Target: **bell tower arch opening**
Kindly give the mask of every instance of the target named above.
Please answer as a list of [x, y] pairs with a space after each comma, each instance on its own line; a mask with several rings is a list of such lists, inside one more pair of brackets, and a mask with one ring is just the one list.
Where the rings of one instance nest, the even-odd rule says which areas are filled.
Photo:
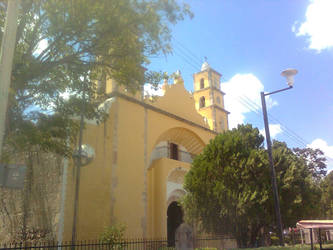
[[201, 78], [200, 81], [200, 89], [203, 89], [204, 87], [204, 78]]
[[176, 229], [182, 224], [183, 220], [183, 212], [181, 206], [175, 201], [174, 201], [168, 206], [167, 213], [167, 235], [168, 247], [174, 247], [175, 245], [175, 237]]
[[205, 102], [205, 98], [203, 95], [200, 99], [199, 107], [202, 108], [206, 106]]

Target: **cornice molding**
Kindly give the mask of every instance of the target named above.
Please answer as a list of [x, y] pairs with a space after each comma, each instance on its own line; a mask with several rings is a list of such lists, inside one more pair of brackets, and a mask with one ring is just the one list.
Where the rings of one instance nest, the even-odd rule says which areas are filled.
[[220, 76], [221, 76], [223, 75], [212, 68], [208, 68], [210, 69], [207, 69], [193, 74], [195, 75], [206, 72], [212, 71], [219, 75]]
[[142, 106], [153, 111], [160, 113], [169, 117], [183, 122], [188, 124], [202, 129], [206, 131], [210, 132], [214, 134], [218, 134], [216, 132], [206, 127], [200, 125], [194, 122], [188, 120], [176, 115], [161, 109], [149, 104], [134, 98], [118, 92], [115, 91], [109, 94], [108, 93], [108, 97], [118, 97], [137, 104]]
[[209, 89], [215, 90], [219, 92], [223, 95], [225, 95], [225, 93], [219, 89], [215, 87], [205, 87], [207, 88], [200, 89], [193, 92], [194, 93], [192, 94], [197, 93], [207, 90], [211, 90]]
[[216, 108], [220, 110], [221, 111], [225, 112], [226, 114], [230, 114], [230, 112], [229, 112], [223, 108], [222, 108], [215, 104], [211, 105], [200, 108], [200, 110], [211, 108]]

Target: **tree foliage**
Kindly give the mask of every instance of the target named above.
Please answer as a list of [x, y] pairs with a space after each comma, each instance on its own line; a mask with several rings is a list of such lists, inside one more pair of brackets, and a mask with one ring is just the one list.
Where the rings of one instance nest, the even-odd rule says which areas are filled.
[[[95, 110], [99, 101], [93, 101], [99, 96], [95, 83], [110, 78], [114, 79], [119, 83], [134, 91], [139, 89], [146, 82], [154, 82], [160, 79], [156, 73], [143, 68], [149, 66], [149, 57], [163, 53], [169, 53], [171, 49], [170, 45], [171, 31], [170, 26], [181, 20], [187, 15], [191, 15], [187, 5], [180, 5], [174, 0], [74, 0], [68, 1], [27, 0], [20, 1], [18, 27], [7, 116], [6, 137], [6, 148], [15, 151], [23, 150], [35, 145], [40, 150], [60, 152], [66, 154], [66, 150], [60, 150], [56, 142], [71, 134], [75, 134], [76, 129], [75, 124], [69, 121], [69, 116], [78, 115], [81, 105], [83, 84], [85, 84], [85, 89], [88, 102], [86, 116], [100, 119], [103, 115]], [[2, 40], [6, 6], [3, 2], [0, 6], [0, 39]], [[66, 92], [71, 93], [71, 97], [68, 101], [61, 96]], [[62, 141], [62, 148], [66, 148]]]
[[285, 227], [295, 227], [296, 222], [302, 219], [316, 219], [320, 214], [320, 206], [318, 205], [321, 195], [321, 191], [319, 185], [313, 178], [313, 172], [308, 167], [303, 158], [294, 153], [284, 142], [274, 141], [273, 146], [273, 159], [276, 172], [279, 196], [280, 198], [280, 205], [282, 220]]
[[322, 180], [321, 184], [322, 192], [322, 197], [321, 201], [322, 207], [322, 211], [323, 219], [328, 219], [332, 220], [333, 218], [333, 171], [332, 171]]
[[[250, 125], [240, 125], [236, 129], [220, 134], [205, 147], [204, 152], [194, 159], [193, 165], [185, 178], [185, 187], [187, 194], [184, 199], [185, 214], [187, 215], [187, 220], [201, 224], [204, 230], [217, 234], [229, 234], [236, 238], [239, 247], [253, 246], [259, 237], [264, 237], [269, 231], [274, 229], [275, 221], [269, 164], [267, 154], [263, 146], [264, 137], [260, 135], [258, 130]], [[310, 173], [305, 165], [303, 160], [296, 156], [284, 143], [274, 142], [273, 147], [273, 158], [276, 170], [277, 181], [281, 203], [282, 220], [285, 226], [294, 226], [297, 220], [314, 216], [315, 203], [320, 194], [319, 190], [313, 183]]]
[[307, 165], [309, 170], [311, 171], [313, 178], [314, 178], [319, 181], [326, 175], [327, 171], [326, 159], [323, 152], [319, 149], [305, 148], [304, 149], [298, 148], [294, 148], [293, 150], [297, 156], [302, 157], [305, 161]]
[[263, 210], [268, 208], [264, 203], [269, 203], [270, 195], [269, 170], [265, 161], [262, 149], [263, 138], [257, 129], [253, 129], [250, 125], [245, 126], [240, 126], [236, 129], [231, 130], [219, 135], [207, 145], [202, 154], [195, 158], [191, 169], [185, 178], [185, 188], [188, 192], [185, 198], [185, 206], [186, 214], [193, 218], [197, 218], [201, 222], [204, 229], [209, 232], [213, 232], [219, 234], [230, 234], [236, 238], [239, 246], [247, 246], [248, 237], [248, 226], [256, 224], [264, 219], [263, 214], [268, 214]]

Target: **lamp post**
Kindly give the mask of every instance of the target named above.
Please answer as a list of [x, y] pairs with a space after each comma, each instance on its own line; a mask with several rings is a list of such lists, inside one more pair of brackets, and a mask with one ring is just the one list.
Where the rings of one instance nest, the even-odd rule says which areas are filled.
[[82, 99], [80, 119], [79, 136], [78, 149], [73, 153], [74, 166], [76, 170], [75, 186], [74, 203], [73, 219], [72, 230], [72, 249], [75, 249], [75, 247], [77, 236], [77, 232], [79, 201], [80, 178], [80, 171], [81, 167], [89, 164], [93, 159], [95, 155], [94, 149], [88, 145], [82, 144], [83, 136], [84, 120], [86, 108], [86, 79], [84, 79], [83, 84]]
[[[73, 221], [72, 230], [72, 245], [75, 245], [76, 242], [77, 220], [78, 207], [79, 199], [80, 175], [80, 170], [82, 163], [82, 143], [83, 131], [84, 123], [85, 103], [85, 83], [86, 85], [85, 81], [84, 84], [82, 94], [82, 99], [80, 121], [79, 137], [78, 148], [78, 152], [73, 153], [74, 165], [76, 169], [75, 187], [74, 202]], [[73, 249], [75, 248], [74, 246]]]
[[293, 82], [294, 84], [293, 76], [298, 73], [296, 69], [286, 69], [288, 70], [284, 70], [281, 74], [282, 76], [286, 77], [289, 87], [285, 88], [275, 91], [267, 93], [261, 92], [261, 97], [263, 114], [265, 129], [267, 145], [267, 148], [269, 160], [271, 171], [271, 181], [273, 193], [275, 211], [279, 237], [280, 245], [284, 247], [283, 230], [281, 217], [279, 199], [277, 186], [275, 169], [274, 166], [272, 154], [272, 148], [268, 121], [266, 104], [265, 97], [273, 94], [287, 90], [293, 88]]

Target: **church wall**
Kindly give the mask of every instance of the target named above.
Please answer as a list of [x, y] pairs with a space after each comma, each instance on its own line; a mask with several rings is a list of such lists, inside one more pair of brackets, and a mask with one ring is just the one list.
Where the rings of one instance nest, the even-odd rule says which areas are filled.
[[[219, 91], [213, 91], [213, 96], [215, 104], [217, 104], [219, 107], [224, 108], [224, 98], [223, 94]], [[218, 102], [218, 97], [220, 102], [219, 104]]]
[[144, 137], [144, 108], [140, 105], [119, 98], [119, 113], [118, 117], [119, 121], [117, 149], [117, 165], [114, 179], [112, 180], [114, 187], [115, 196], [114, 207], [114, 217], [118, 223], [122, 223], [127, 226], [126, 235], [129, 237], [143, 237], [144, 234], [142, 225], [145, 211], [144, 210], [144, 174], [145, 170]]
[[[185, 128], [195, 133], [200, 137], [204, 144], [208, 143], [210, 139], [215, 135], [210, 131], [191, 125], [155, 111], [151, 110], [132, 102], [119, 98], [118, 123], [119, 121], [117, 149], [117, 165], [111, 185], [115, 186], [114, 217], [117, 222], [127, 225], [126, 235], [129, 237], [161, 237], [166, 235], [156, 234], [152, 235], [149, 231], [149, 219], [150, 215], [148, 205], [148, 191], [149, 187], [148, 174], [148, 167], [150, 156], [160, 137], [164, 132], [176, 127]], [[166, 185], [166, 175], [163, 171], [177, 166], [162, 167], [155, 173], [154, 183], [160, 183], [160, 178], [165, 177], [162, 182]], [[154, 186], [155, 197], [163, 197], [166, 186], [161, 187]], [[155, 211], [160, 211], [159, 207], [161, 203], [157, 201]], [[161, 222], [156, 222], [160, 227], [155, 226], [156, 229], [161, 230]], [[190, 164], [172, 160], [180, 164]], [[166, 231], [158, 231], [163, 234]]]
[[[81, 168], [80, 173], [79, 207], [78, 212], [77, 239], [97, 239], [106, 226], [111, 222], [111, 188], [112, 166], [112, 139], [114, 127], [114, 118], [115, 108], [113, 105], [110, 110], [109, 118], [107, 122], [98, 126], [87, 122], [83, 135], [83, 144], [88, 144], [94, 148], [95, 152], [95, 158], [90, 164]], [[68, 170], [65, 205], [63, 241], [71, 240], [72, 234], [73, 213], [74, 205], [75, 180], [74, 165], [72, 161]]]
[[220, 80], [221, 76], [217, 74], [211, 74], [212, 87], [219, 89], [220, 89]]
[[223, 124], [223, 130], [225, 131], [227, 130], [229, 125], [228, 124], [227, 113], [219, 111], [217, 113], [217, 119], [218, 125], [221, 121]]
[[[95, 149], [95, 159], [87, 166], [81, 168], [81, 179], [77, 227], [78, 235], [77, 239], [97, 239], [106, 226], [116, 223], [123, 223], [127, 228], [125, 237], [166, 237], [166, 214], [167, 204], [166, 190], [167, 176], [172, 169], [183, 165], [189, 167], [189, 163], [167, 159], [154, 166], [150, 171], [149, 160], [154, 147], [161, 141], [168, 141], [167, 137], [161, 139], [161, 135], [166, 134], [171, 129], [178, 128], [190, 131], [184, 136], [180, 132], [181, 140], [199, 143], [202, 148], [215, 136], [213, 132], [190, 121], [185, 121], [154, 110], [143, 104], [140, 104], [122, 97], [114, 97], [118, 100], [112, 103], [109, 118], [105, 124], [97, 125], [88, 124], [84, 133], [83, 142], [88, 144]], [[68, 170], [68, 178], [66, 201], [64, 240], [71, 240], [74, 197], [74, 180], [73, 165]], [[181, 112], [188, 112], [190, 116], [198, 115], [195, 109], [191, 109], [186, 105], [182, 105], [182, 100], [175, 96], [168, 101], [178, 103]]]
[[204, 107], [206, 108], [201, 108], [199, 111], [201, 115], [207, 118], [207, 122], [210, 128], [213, 129], [214, 125], [213, 127], [213, 114], [210, 107]]

